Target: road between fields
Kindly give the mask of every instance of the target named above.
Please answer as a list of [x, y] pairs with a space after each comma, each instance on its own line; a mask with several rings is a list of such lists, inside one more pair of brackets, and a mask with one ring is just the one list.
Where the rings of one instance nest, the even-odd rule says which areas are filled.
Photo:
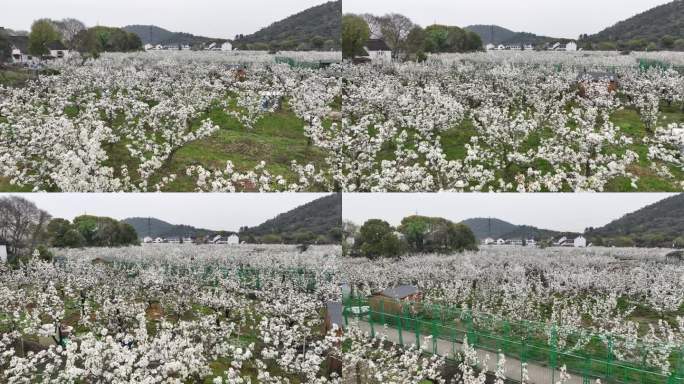
[[[528, 384], [555, 384], [560, 378], [560, 370], [528, 362], [527, 364]], [[477, 357], [480, 364], [478, 368], [485, 369], [490, 372], [495, 372], [497, 368], [497, 354], [493, 352], [476, 348]], [[437, 338], [436, 344], [436, 353], [445, 357], [452, 357], [458, 352], [462, 350], [462, 344], [457, 342], [453, 342]], [[512, 380], [521, 381], [521, 361], [507, 355], [504, 367], [504, 373], [507, 378]], [[374, 324], [375, 333], [386, 336], [387, 340], [396, 344], [400, 344], [400, 335], [398, 330], [392, 327], [384, 327], [378, 324]], [[401, 333], [401, 340], [404, 346], [417, 345], [416, 340], [416, 336], [414, 332], [406, 331]], [[366, 321], [349, 318], [350, 324], [356, 324], [358, 328], [370, 334], [371, 332], [371, 325]], [[434, 341], [430, 340], [427, 342], [421, 339], [420, 344], [422, 350], [432, 353]], [[570, 373], [570, 379], [564, 383], [568, 384], [583, 384], [583, 378]]]

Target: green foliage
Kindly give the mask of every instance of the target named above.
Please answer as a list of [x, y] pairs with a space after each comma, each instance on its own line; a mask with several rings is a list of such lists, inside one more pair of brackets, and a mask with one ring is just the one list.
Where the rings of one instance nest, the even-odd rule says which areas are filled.
[[47, 236], [50, 245], [54, 247], [61, 247], [74, 248], [86, 246], [89, 247], [105, 247], [135, 245], [139, 244], [138, 236], [133, 226], [127, 223], [117, 221], [111, 218], [85, 215], [74, 218], [73, 223], [59, 218], [51, 220], [47, 227]]
[[420, 216], [408, 216], [402, 220], [399, 230], [406, 238], [411, 252], [431, 252], [445, 253], [458, 252], [466, 250], [476, 250], [478, 242], [472, 230], [466, 224], [456, 224], [444, 218], [439, 218]]
[[278, 244], [282, 243], [282, 238], [280, 235], [276, 234], [268, 234], [260, 237], [260, 242], [266, 244]]
[[32, 55], [41, 56], [49, 53], [48, 44], [60, 40], [60, 36], [58, 32], [48, 20], [37, 20], [32, 24], [31, 31], [29, 35], [29, 43], [28, 50]]
[[385, 221], [377, 219], [370, 219], [363, 224], [359, 231], [359, 235], [355, 243], [356, 250], [355, 254], [366, 257], [370, 259], [374, 259], [382, 257], [400, 257], [405, 251], [405, 245], [394, 233], [393, 228]]
[[624, 216], [600, 228], [589, 228], [586, 233], [587, 238], [595, 244], [597, 238], [601, 238], [603, 244], [608, 246], [627, 247], [635, 246], [640, 247], [671, 247], [684, 236], [684, 194], [679, 194], [660, 201]]
[[38, 253], [38, 258], [42, 261], [51, 263], [53, 260], [54, 256], [52, 252], [44, 245], [40, 245], [35, 249]]
[[114, 28], [101, 26], [97, 26], [78, 32], [72, 42], [73, 48], [83, 54], [89, 55], [93, 57], [98, 57], [101, 52], [128, 52], [137, 51], [142, 49], [142, 42], [138, 35], [119, 28]]
[[482, 38], [476, 33], [453, 26], [436, 25], [427, 26], [425, 30], [425, 38], [424, 51], [433, 53], [450, 52], [470, 52], [482, 49]]
[[[250, 228], [246, 227], [241, 228], [239, 236], [244, 239], [251, 237], [263, 241], [269, 235], [277, 236], [277, 243], [296, 244], [306, 243], [333, 244], [339, 244], [342, 234], [342, 201], [341, 194], [336, 193], [313, 201], [281, 214], [255, 227]], [[273, 238], [267, 238], [267, 242], [271, 242]]]
[[370, 36], [370, 28], [364, 19], [359, 16], [349, 14], [342, 17], [342, 48], [343, 58], [352, 58], [363, 54], [363, 48]]
[[667, 49], [684, 50], [684, 45], [677, 46], [676, 40], [682, 38], [684, 14], [684, 1], [672, 1], [622, 21], [594, 35], [586, 36], [584, 40], [592, 43], [596, 49], [606, 49], [606, 43], [616, 44], [620, 49], [640, 50]]
[[330, 50], [340, 50], [342, 7], [342, 0], [335, 0], [313, 7], [274, 23], [267, 27], [262, 29], [251, 35], [246, 36], [238, 35], [234, 41], [235, 46], [244, 50], [263, 50], [270, 49], [274, 51], [282, 49], [303, 50], [317, 49]]
[[0, 31], [0, 62], [4, 62], [5, 61], [11, 57], [11, 47], [6, 35], [1, 29]]

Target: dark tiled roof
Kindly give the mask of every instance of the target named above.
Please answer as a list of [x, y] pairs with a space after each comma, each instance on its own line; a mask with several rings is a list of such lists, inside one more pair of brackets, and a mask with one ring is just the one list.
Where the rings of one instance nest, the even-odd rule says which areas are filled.
[[387, 289], [381, 292], [382, 295], [385, 296], [396, 299], [402, 299], [408, 296], [418, 293], [419, 291], [417, 287], [409, 285], [401, 285], [396, 287]]
[[343, 309], [343, 305], [339, 302], [326, 302], [326, 308], [327, 312], [332, 324], [337, 324], [339, 328], [344, 328]]
[[66, 46], [60, 41], [54, 41], [47, 44], [47, 48], [51, 50], [66, 50]]
[[28, 51], [28, 36], [8, 36], [7, 39], [9, 41], [10, 45], [18, 49], [23, 53], [27, 53]]
[[373, 51], [389, 51], [391, 50], [388, 46], [383, 40], [379, 39], [369, 39], [366, 44], [365, 46], [368, 50]]

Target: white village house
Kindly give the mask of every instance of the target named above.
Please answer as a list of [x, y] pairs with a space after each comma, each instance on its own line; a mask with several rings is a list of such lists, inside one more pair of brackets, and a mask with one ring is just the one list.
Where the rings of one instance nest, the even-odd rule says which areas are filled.
[[585, 238], [581, 235], [574, 239], [570, 239], [566, 237], [561, 237], [555, 244], [556, 246], [567, 247], [583, 248], [587, 246], [587, 242]]
[[580, 236], [574, 239], [573, 244], [575, 248], [583, 248], [587, 246], [587, 243], [586, 238], [580, 235]]
[[376, 64], [384, 64], [392, 62], [392, 52], [388, 45], [384, 41], [380, 39], [369, 39], [363, 49], [369, 54], [367, 56], [371, 59], [371, 63]]
[[144, 236], [143, 242], [147, 244], [153, 243], [154, 240], [151, 237], [147, 236], [145, 238]]
[[66, 58], [69, 56], [70, 52], [63, 43], [59, 41], [55, 41], [48, 44], [47, 43], [47, 48], [48, 48], [50, 52], [50, 56], [54, 58]]
[[233, 235], [227, 236], [216, 235], [210, 242], [214, 244], [238, 245], [240, 243], [239, 238], [240, 237], [235, 234], [231, 234]]
[[485, 245], [490, 245], [495, 243], [495, 240], [492, 238], [491, 237], [484, 239], [483, 242]]
[[227, 41], [221, 45], [221, 51], [232, 51], [233, 47], [231, 43]]
[[7, 255], [7, 248], [5, 244], [0, 244], [0, 263], [6, 263], [7, 261], [8, 256]]

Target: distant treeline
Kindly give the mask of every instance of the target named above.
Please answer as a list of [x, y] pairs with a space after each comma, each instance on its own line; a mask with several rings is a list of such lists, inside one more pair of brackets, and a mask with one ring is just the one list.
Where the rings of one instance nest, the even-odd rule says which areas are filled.
[[470, 228], [466, 224], [455, 223], [443, 218], [419, 216], [415, 215], [404, 218], [399, 226], [395, 228], [385, 221], [378, 219], [371, 219], [367, 221], [357, 230], [352, 223], [347, 223], [345, 230], [347, 236], [354, 239], [351, 245], [345, 240], [345, 252], [353, 257], [365, 257], [370, 259], [399, 257], [407, 253], [415, 254], [422, 253], [450, 253], [478, 249], [478, 241]]
[[347, 59], [365, 55], [364, 48], [369, 39], [378, 38], [384, 41], [390, 48], [394, 59], [423, 61], [426, 57], [426, 53], [457, 52], [470, 52], [484, 49], [479, 34], [455, 26], [437, 25], [431, 25], [425, 28], [415, 24], [406, 16], [399, 14], [390, 14], [382, 16], [378, 16], [367, 14], [362, 15], [346, 14], [342, 20], [342, 33], [343, 55]]

